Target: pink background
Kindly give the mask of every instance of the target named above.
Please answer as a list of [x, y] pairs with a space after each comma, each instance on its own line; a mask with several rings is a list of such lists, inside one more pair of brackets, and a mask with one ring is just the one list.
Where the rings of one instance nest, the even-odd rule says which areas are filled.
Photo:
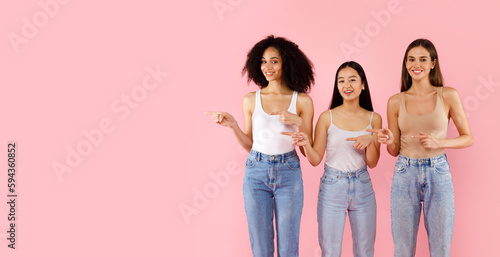
[[[246, 93], [258, 89], [255, 85], [248, 85], [240, 74], [247, 52], [253, 44], [270, 34], [286, 37], [297, 43], [316, 66], [316, 84], [310, 93], [315, 105], [315, 122], [330, 102], [335, 69], [346, 60], [358, 61], [367, 73], [375, 109], [386, 123], [386, 100], [399, 91], [401, 62], [407, 45], [417, 37], [431, 38], [438, 50], [446, 85], [454, 87], [460, 92], [475, 139], [473, 147], [460, 150], [447, 150], [453, 173], [456, 203], [456, 218], [452, 250], [453, 257], [497, 256], [500, 224], [500, 176], [494, 161], [497, 157], [500, 97], [499, 48], [498, 26], [500, 5], [495, 1], [421, 0], [348, 1], [344, 0], [291, 1], [277, 0], [133, 1], [23, 0], [0, 3], [0, 60], [1, 148], [6, 149], [9, 141], [17, 141], [17, 220], [16, 251], [7, 247], [7, 240], [0, 243], [0, 255], [5, 256], [212, 256], [251, 256], [242, 195], [243, 168], [246, 156], [228, 129], [216, 125], [202, 111], [223, 110], [232, 113], [243, 127], [241, 100]], [[395, 160], [383, 148], [379, 165], [371, 171], [378, 207], [376, 256], [391, 256], [393, 248], [390, 227], [390, 186]], [[300, 256], [320, 257], [317, 237], [316, 202], [322, 164], [315, 169], [302, 158], [305, 193], [301, 230]], [[8, 238], [7, 169], [4, 163], [0, 194], [0, 238]], [[428, 256], [426, 231], [421, 225], [416, 256]], [[353, 256], [350, 228], [346, 225], [343, 256]], [[78, 149], [84, 156], [79, 159], [66, 160], [67, 156]], [[54, 163], [67, 166], [72, 172], [55, 172]], [[348, 54], [340, 48], [347, 45], [357, 49], [355, 53]], [[3, 149], [0, 161], [7, 164], [7, 152]], [[147, 69], [159, 70], [155, 79]], [[451, 124], [449, 136], [456, 136], [456, 131]], [[85, 133], [94, 135], [92, 141], [86, 138]]]

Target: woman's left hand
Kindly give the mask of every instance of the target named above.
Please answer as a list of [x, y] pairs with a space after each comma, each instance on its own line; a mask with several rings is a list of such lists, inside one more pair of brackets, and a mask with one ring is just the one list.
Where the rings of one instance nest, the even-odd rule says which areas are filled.
[[372, 143], [373, 138], [371, 134], [366, 134], [368, 135], [364, 135], [352, 138], [347, 138], [346, 141], [355, 141], [355, 143], [351, 146], [353, 147], [360, 150], [364, 150], [367, 147]]
[[412, 138], [414, 138], [419, 139], [425, 148], [430, 149], [437, 149], [442, 148], [442, 139], [437, 138], [431, 134], [420, 132], [420, 135], [412, 136]]
[[291, 113], [287, 111], [278, 111], [268, 114], [271, 115], [279, 115], [279, 121], [285, 124], [289, 125], [293, 125], [299, 127], [302, 125], [303, 121], [301, 117], [295, 114]]

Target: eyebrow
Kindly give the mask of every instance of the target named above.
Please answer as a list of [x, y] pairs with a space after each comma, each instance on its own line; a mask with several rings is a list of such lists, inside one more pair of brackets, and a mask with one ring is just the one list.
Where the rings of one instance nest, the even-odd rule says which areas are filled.
[[[420, 58], [424, 58], [422, 57], [427, 58], [431, 58], [428, 56], [420, 56]], [[415, 58], [417, 57], [411, 56], [406, 57], [409, 58]]]
[[[356, 75], [352, 75], [347, 78], [350, 78], [352, 77], [357, 78], [357, 76]], [[338, 79], [342, 79], [345, 77], [338, 77]]]
[[[272, 57], [269, 59], [280, 59], [277, 57]], [[263, 59], [265, 59], [265, 57], [260, 58]]]

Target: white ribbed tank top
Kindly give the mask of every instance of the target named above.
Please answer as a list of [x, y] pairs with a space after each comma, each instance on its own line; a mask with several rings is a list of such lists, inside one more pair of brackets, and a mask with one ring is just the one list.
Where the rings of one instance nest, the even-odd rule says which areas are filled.
[[[340, 129], [333, 124], [331, 109], [330, 111], [331, 124], [328, 129], [327, 136], [326, 154], [325, 165], [340, 171], [345, 172], [358, 170], [366, 165], [365, 154], [365, 150], [359, 150], [353, 147], [354, 141], [346, 141], [347, 138], [356, 137], [363, 135], [372, 134], [364, 130], [360, 131], [349, 131]], [[371, 125], [373, 117], [373, 111], [370, 121], [370, 124], [364, 129], [372, 129]]]
[[[261, 102], [260, 91], [259, 89], [256, 93], [255, 109], [252, 115], [252, 128], [253, 142], [252, 149], [259, 152], [269, 155], [283, 154], [294, 150], [296, 146], [292, 145], [293, 139], [289, 136], [279, 134], [283, 132], [296, 132], [295, 126], [291, 125], [287, 125], [279, 121], [279, 115], [270, 115], [264, 112]], [[294, 91], [291, 103], [288, 109], [290, 113], [296, 114], [297, 91]]]

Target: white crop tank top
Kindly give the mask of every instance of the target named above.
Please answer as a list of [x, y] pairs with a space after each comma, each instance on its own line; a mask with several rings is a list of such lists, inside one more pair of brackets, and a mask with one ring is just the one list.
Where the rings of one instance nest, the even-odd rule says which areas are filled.
[[[331, 109], [330, 111], [331, 124], [328, 129], [327, 134], [326, 154], [325, 165], [340, 171], [345, 172], [355, 171], [365, 166], [366, 165], [365, 156], [365, 150], [359, 150], [353, 147], [354, 141], [346, 141], [347, 138], [357, 137], [371, 133], [364, 130], [360, 131], [348, 131], [340, 129], [333, 124]], [[364, 129], [372, 129], [371, 125], [373, 117], [373, 111], [370, 121], [370, 124]]]
[[[280, 134], [282, 132], [296, 132], [295, 126], [285, 124], [279, 121], [279, 115], [270, 115], [264, 112], [261, 102], [260, 91], [259, 89], [256, 93], [255, 109], [252, 115], [252, 128], [253, 142], [252, 149], [259, 152], [269, 155], [283, 154], [294, 150], [295, 146], [291, 143], [293, 142], [292, 137]], [[288, 112], [296, 114], [297, 91], [294, 91], [291, 103], [288, 109]]]

